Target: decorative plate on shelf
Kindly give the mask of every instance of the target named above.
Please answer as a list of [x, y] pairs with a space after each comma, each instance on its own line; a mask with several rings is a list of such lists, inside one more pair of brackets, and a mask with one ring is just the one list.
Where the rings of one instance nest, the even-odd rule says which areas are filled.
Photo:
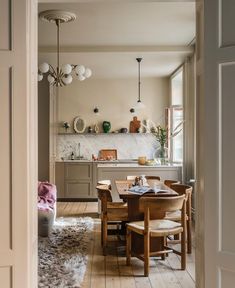
[[79, 116], [75, 118], [74, 121], [74, 129], [76, 133], [82, 133], [84, 132], [86, 127], [86, 123], [84, 119], [83, 119]]

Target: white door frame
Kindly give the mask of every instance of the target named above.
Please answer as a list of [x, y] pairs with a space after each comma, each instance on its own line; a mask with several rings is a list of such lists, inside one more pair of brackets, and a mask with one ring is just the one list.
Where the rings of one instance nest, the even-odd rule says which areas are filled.
[[38, 257], [37, 246], [37, 152], [38, 139], [37, 134], [37, 23], [37, 0], [2, 0], [1, 5], [1, 35], [0, 62], [1, 70], [0, 101], [1, 125], [0, 129], [1, 157], [0, 173], [1, 177], [0, 204], [1, 229], [0, 244], [0, 286], [6, 288], [37, 288], [37, 261]]
[[[205, 274], [204, 265], [205, 261], [204, 244], [205, 233], [204, 228], [204, 174], [204, 170], [203, 161], [198, 161], [203, 159], [204, 159], [204, 151], [203, 147], [204, 143], [204, 139], [202, 137], [202, 130], [204, 125], [203, 118], [199, 116], [198, 122], [198, 126], [200, 131], [197, 138], [198, 162], [197, 177], [198, 182], [197, 187], [196, 210], [196, 288], [204, 288], [205, 286]], [[202, 14], [198, 13], [197, 17], [198, 33], [197, 40], [199, 44], [199, 38], [201, 39], [200, 43], [203, 47], [203, 23], [203, 19]], [[197, 106], [197, 111], [203, 111], [204, 107], [204, 102], [205, 98], [203, 93], [200, 93], [201, 88], [203, 79], [201, 77], [200, 83], [197, 87], [197, 91], [199, 91], [200, 97]], [[38, 3], [62, 3], [66, 0], [38, 0]], [[198, 58], [198, 77], [200, 77], [202, 70], [203, 60]], [[198, 0], [197, 10], [202, 12], [204, 0]], [[30, 17], [32, 26], [37, 27], [37, 17]], [[32, 47], [35, 47], [37, 41], [31, 34]], [[37, 120], [35, 118], [37, 114], [33, 114], [35, 115], [31, 115], [31, 123], [33, 123]], [[30, 212], [31, 211], [30, 215], [36, 214], [32, 211], [32, 207], [30, 204], [28, 208]], [[74, 0], [70, 3], [77, 3], [85, 1], [79, 0]], [[35, 60], [31, 59], [31, 65], [36, 65]], [[182, 0], [182, 2], [191, 2], [194, 0]], [[29, 249], [34, 250], [36, 246], [32, 245]], [[171, 0], [167, 2], [178, 2], [178, 0]], [[36, 84], [34, 83], [35, 87], [30, 87], [35, 91]], [[99, 2], [99, 0], [92, 0], [95, 2]], [[160, 0], [156, 2], [165, 2]], [[37, 10], [35, 7], [34, 14]], [[35, 165], [32, 160], [32, 165]], [[35, 280], [36, 278], [35, 274], [34, 272]], [[37, 286], [31, 286], [32, 288]], [[207, 288], [211, 288], [211, 287], [205, 287]], [[34, 2], [33, 0], [30, 2]], [[34, 105], [38, 105], [34, 103]]]

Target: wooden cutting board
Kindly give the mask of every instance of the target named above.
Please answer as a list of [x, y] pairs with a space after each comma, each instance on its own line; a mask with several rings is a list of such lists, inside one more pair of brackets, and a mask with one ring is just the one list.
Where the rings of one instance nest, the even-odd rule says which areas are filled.
[[100, 159], [107, 160], [117, 160], [117, 150], [115, 149], [102, 149], [101, 151], [100, 149], [99, 157]]
[[136, 115], [134, 118], [133, 116], [133, 119], [130, 123], [130, 133], [134, 133], [138, 132], [138, 128], [139, 129], [141, 125], [141, 121], [137, 119]]

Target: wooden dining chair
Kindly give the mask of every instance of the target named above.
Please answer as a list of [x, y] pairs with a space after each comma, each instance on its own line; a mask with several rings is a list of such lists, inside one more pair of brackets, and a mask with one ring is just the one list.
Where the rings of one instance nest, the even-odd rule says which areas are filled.
[[107, 185], [99, 185], [95, 188], [97, 189], [98, 197], [100, 199], [101, 203], [101, 244], [103, 248], [103, 255], [106, 255], [106, 251], [108, 238], [108, 224], [119, 224], [123, 222], [121, 221], [128, 221], [128, 208], [126, 203], [122, 202], [113, 202], [112, 197], [111, 191], [108, 187]]
[[164, 179], [164, 184], [169, 187], [171, 187], [172, 184], [180, 184], [180, 181], [176, 180], [172, 180], [166, 179], [165, 181]]
[[[134, 256], [144, 261], [144, 276], [149, 276], [149, 258], [152, 256], [163, 255], [173, 252], [181, 256], [181, 269], [185, 271], [186, 265], [185, 229], [186, 223], [186, 214], [185, 195], [180, 196], [172, 197], [141, 197], [139, 201], [140, 211], [144, 212], [144, 221], [131, 222], [127, 224], [127, 236], [126, 261], [127, 265], [130, 265], [131, 256]], [[134, 253], [131, 248], [131, 235], [132, 231], [143, 236], [144, 240], [144, 252], [141, 256]], [[165, 245], [165, 238], [169, 235], [180, 234], [181, 234], [181, 251], [170, 248]], [[175, 211], [180, 209], [181, 213], [181, 223], [163, 219], [166, 211]], [[154, 252], [150, 252], [150, 238], [159, 236], [161, 243], [161, 250]]]
[[[111, 189], [111, 181], [109, 180], [100, 180], [97, 182], [97, 186], [104, 185], [106, 185], [108, 189], [112, 190]], [[99, 198], [98, 199], [98, 213], [100, 216], [101, 212], [101, 202]]]
[[[186, 220], [187, 240], [187, 253], [190, 254], [192, 253], [192, 219], [191, 206], [192, 190], [193, 188], [191, 186], [182, 184], [173, 184], [169, 187], [178, 193], [178, 195], [185, 195], [186, 199]], [[180, 222], [181, 221], [180, 212], [181, 211], [175, 211], [173, 212], [167, 212], [166, 215], [165, 219], [168, 220]], [[175, 242], [174, 241], [170, 241], [173, 243]], [[175, 241], [176, 244], [178, 242], [176, 241]]]
[[109, 180], [100, 180], [97, 182], [97, 186], [101, 185], [105, 185], [108, 186], [108, 187], [111, 191], [111, 181]]

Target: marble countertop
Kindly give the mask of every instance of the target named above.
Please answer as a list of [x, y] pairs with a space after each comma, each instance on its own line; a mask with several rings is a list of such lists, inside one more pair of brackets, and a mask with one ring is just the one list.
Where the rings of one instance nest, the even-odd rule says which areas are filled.
[[96, 167], [101, 168], [162, 168], [177, 167], [181, 167], [182, 165], [169, 164], [167, 165], [140, 165], [137, 163], [101, 163]]
[[115, 164], [120, 163], [138, 163], [138, 160], [132, 159], [127, 159], [111, 160], [97, 160], [81, 159], [77, 159], [73, 160], [67, 159], [63, 160], [61, 159], [57, 159], [56, 162], [79, 162], [79, 163], [83, 162], [98, 163]]
[[129, 168], [127, 167], [134, 168], [155, 168], [160, 167], [162, 168], [167, 167], [165, 168], [174, 167], [179, 167], [183, 166], [180, 164], [176, 164], [160, 165], [139, 165], [137, 160], [133, 159], [123, 159], [106, 161], [104, 160], [99, 160], [93, 161], [95, 160], [81, 159], [77, 159], [73, 160], [56, 160], [56, 162], [73, 163], [97, 163], [97, 167], [100, 168], [125, 168]]

